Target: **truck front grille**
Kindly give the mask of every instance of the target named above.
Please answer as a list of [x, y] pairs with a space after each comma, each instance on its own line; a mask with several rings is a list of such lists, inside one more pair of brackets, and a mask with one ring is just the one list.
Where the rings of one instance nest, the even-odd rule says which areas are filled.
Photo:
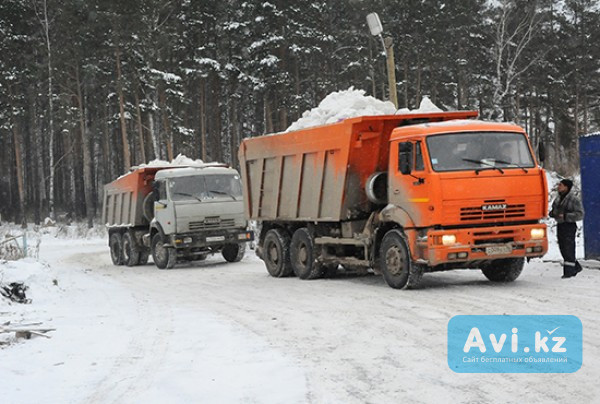
[[194, 221], [189, 223], [189, 231], [197, 231], [211, 229], [215, 229], [228, 228], [235, 227], [235, 219], [231, 218], [232, 219], [224, 219], [217, 217], [208, 217], [201, 221]]
[[492, 220], [513, 219], [523, 217], [525, 217], [526, 213], [524, 204], [515, 204], [511, 205], [506, 205], [506, 209], [483, 211], [482, 206], [472, 207], [465, 207], [460, 209], [460, 220], [463, 221]]
[[474, 240], [474, 244], [477, 245], [495, 243], [506, 244], [504, 243], [514, 242], [516, 233], [514, 230], [488, 230], [486, 231], [477, 231], [473, 233]]

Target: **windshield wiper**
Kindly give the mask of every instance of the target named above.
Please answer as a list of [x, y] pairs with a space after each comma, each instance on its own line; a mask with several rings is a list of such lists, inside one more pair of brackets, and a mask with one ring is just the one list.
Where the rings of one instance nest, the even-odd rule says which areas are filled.
[[213, 190], [209, 190], [208, 192], [217, 194], [224, 195], [231, 197], [234, 201], [237, 201], [237, 198], [236, 198], [231, 194], [227, 192], [223, 191]]
[[479, 174], [480, 171], [491, 169], [496, 169], [499, 171], [504, 175], [504, 171], [500, 168], [494, 165], [481, 160], [478, 160], [466, 158], [462, 158], [462, 160], [468, 162], [478, 164], [482, 164], [487, 166], [490, 168], [481, 168], [475, 169], [475, 174]]
[[513, 165], [521, 169], [526, 173], [528, 173], [528, 170], [520, 165], [515, 163], [509, 162], [502, 160], [496, 160], [494, 161], [503, 164], [510, 165], [508, 166]]
[[175, 195], [179, 195], [192, 197], [199, 201], [200, 202], [202, 202], [202, 200], [198, 197], [197, 196], [192, 194], [179, 192], [175, 192]]

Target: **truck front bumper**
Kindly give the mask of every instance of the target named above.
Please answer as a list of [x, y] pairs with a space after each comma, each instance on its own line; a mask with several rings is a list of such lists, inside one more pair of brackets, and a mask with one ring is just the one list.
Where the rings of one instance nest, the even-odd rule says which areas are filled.
[[179, 234], [171, 236], [171, 244], [176, 248], [196, 248], [221, 246], [225, 244], [237, 244], [254, 240], [254, 234], [252, 231], [244, 229], [232, 229], [228, 230], [216, 230], [208, 232], [194, 233]]
[[463, 229], [457, 229], [435, 230], [428, 232], [426, 239], [424, 237], [417, 240], [417, 256], [428, 261], [428, 265], [432, 266], [448, 263], [497, 260], [496, 259], [528, 257], [541, 257], [548, 251], [547, 230], [546, 224], [538, 223], [524, 225], [487, 227]]

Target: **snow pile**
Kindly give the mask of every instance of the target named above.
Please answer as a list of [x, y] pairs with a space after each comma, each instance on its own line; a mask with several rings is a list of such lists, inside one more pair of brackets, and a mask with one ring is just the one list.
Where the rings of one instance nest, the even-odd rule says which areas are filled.
[[414, 110], [411, 110], [407, 108], [398, 109], [397, 114], [409, 114], [430, 113], [443, 112], [443, 110], [438, 107], [432, 102], [428, 96], [423, 96], [419, 108]]
[[[130, 168], [130, 172], [135, 170], [139, 168], [150, 167], [200, 167], [221, 166], [225, 164], [221, 163], [215, 162], [206, 163], [200, 159], [192, 159], [182, 154], [178, 154], [171, 162], [164, 160], [156, 159], [151, 161], [146, 164], [141, 164], [137, 166], [133, 166]], [[126, 174], [121, 175], [118, 179], [123, 177], [129, 173], [124, 173]]]
[[317, 107], [303, 113], [302, 117], [291, 125], [286, 132], [327, 124], [334, 123], [344, 119], [360, 116], [379, 115], [390, 115], [396, 113], [396, 109], [392, 103], [388, 101], [382, 101], [370, 96], [365, 96], [365, 90], [356, 90], [352, 87], [347, 90], [332, 93], [323, 99]]
[[[28, 288], [27, 293], [27, 298], [32, 300], [32, 302], [43, 304], [53, 299], [56, 291], [58, 290], [57, 285], [56, 276], [54, 272], [47, 264], [37, 261], [32, 258], [26, 258], [18, 261], [5, 261], [0, 263], [0, 282], [3, 284], [9, 284], [13, 282], [25, 284]], [[5, 299], [3, 303], [9, 302]]]
[[427, 95], [423, 97], [418, 109], [412, 110], [404, 108], [397, 111], [392, 102], [379, 100], [371, 96], [366, 96], [364, 90], [356, 90], [352, 87], [347, 90], [332, 93], [325, 97], [317, 107], [303, 113], [302, 117], [287, 128], [286, 132], [317, 126], [338, 122], [344, 119], [362, 116], [389, 115], [400, 114], [412, 114], [442, 112], [442, 110], [433, 103]]
[[175, 166], [203, 166], [206, 164], [200, 159], [195, 160], [190, 158], [184, 155], [180, 154], [170, 162], [163, 160], [157, 159], [153, 160], [146, 164], [142, 164], [138, 167], [154, 167]]
[[[31, 303], [18, 303], [0, 294], [0, 312], [2, 312], [2, 321], [0, 327], [19, 327], [23, 325], [36, 325], [51, 326], [50, 320], [53, 316], [53, 308], [63, 291], [59, 286], [55, 272], [47, 264], [39, 262], [31, 258], [27, 258], [17, 261], [0, 261], [0, 285], [9, 286], [13, 283], [24, 284], [25, 298]], [[0, 347], [18, 342], [14, 333], [4, 332], [0, 334]]]

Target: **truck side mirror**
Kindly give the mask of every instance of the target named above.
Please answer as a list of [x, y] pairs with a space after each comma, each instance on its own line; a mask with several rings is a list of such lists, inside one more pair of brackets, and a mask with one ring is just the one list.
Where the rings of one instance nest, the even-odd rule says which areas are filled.
[[543, 163], [545, 159], [545, 146], [543, 140], [540, 140], [538, 144], [538, 155], [540, 163]]
[[410, 142], [403, 142], [399, 144], [398, 165], [398, 169], [401, 173], [405, 175], [410, 174], [413, 164], [413, 144]]

